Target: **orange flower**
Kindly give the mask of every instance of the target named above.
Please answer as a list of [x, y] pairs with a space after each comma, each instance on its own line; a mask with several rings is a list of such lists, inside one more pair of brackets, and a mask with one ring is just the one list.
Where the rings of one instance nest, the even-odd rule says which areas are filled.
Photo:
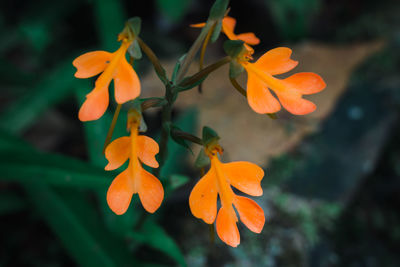
[[131, 134], [129, 137], [122, 137], [115, 140], [106, 147], [105, 155], [109, 162], [104, 170], [115, 170], [125, 163], [129, 158], [129, 164], [127, 169], [121, 173], [114, 179], [107, 192], [107, 202], [112, 211], [119, 215], [124, 214], [129, 207], [133, 194], [138, 193], [142, 204], [145, 210], [153, 214], [160, 206], [164, 196], [164, 191], [161, 183], [155, 176], [143, 169], [141, 162], [156, 169], [159, 165], [154, 156], [159, 152], [159, 146], [152, 138], [142, 135], [138, 135], [138, 123], [132, 123]]
[[86, 97], [86, 99], [79, 111], [79, 119], [82, 121], [98, 120], [105, 112], [109, 103], [109, 97], [108, 88], [111, 80], [114, 80], [115, 94], [115, 99], [117, 103], [121, 104], [134, 99], [140, 95], [140, 82], [136, 73], [132, 67], [127, 61], [125, 57], [126, 52], [131, 43], [125, 37], [122, 41], [121, 47], [115, 52], [111, 53], [104, 51], [96, 51], [87, 53], [80, 56], [73, 61], [73, 65], [78, 69], [74, 76], [77, 78], [88, 78], [102, 73], [95, 82], [95, 87]]
[[[250, 51], [254, 50], [248, 45], [256, 45], [260, 43], [260, 41], [255, 35], [255, 34], [250, 32], [246, 33], [239, 34], [235, 34], [234, 31], [236, 24], [236, 19], [233, 18], [228, 16], [225, 16], [222, 21], [222, 32], [231, 40], [241, 40], [246, 43], [245, 44], [246, 48]], [[205, 23], [200, 23], [198, 24], [194, 24], [190, 25], [191, 27], [200, 28], [205, 26]]]
[[[254, 63], [248, 63], [249, 55], [245, 53], [237, 61], [244, 67], [248, 74], [247, 87], [247, 97], [250, 107], [256, 112], [261, 114], [278, 112], [282, 106], [291, 113], [297, 115], [304, 115], [313, 112], [316, 108], [315, 104], [302, 98], [303, 95], [313, 94], [319, 92], [325, 88], [326, 84], [320, 76], [314, 73], [308, 72], [297, 73], [285, 79], [279, 79], [272, 76], [285, 73], [297, 66], [298, 62], [291, 59], [290, 58], [292, 52], [290, 48], [280, 47], [269, 51], [262, 56]], [[279, 101], [271, 94], [270, 89], [274, 92]]]
[[[222, 150], [215, 148], [208, 152], [211, 162], [211, 167], [207, 174], [202, 177], [193, 189], [190, 195], [189, 200], [190, 208], [193, 215], [197, 218], [204, 220], [206, 223], [211, 224], [216, 220], [216, 227], [217, 233], [221, 240], [232, 247], [236, 247], [240, 242], [240, 235], [236, 224], [238, 220], [234, 207], [236, 208], [242, 222], [252, 231], [259, 234], [263, 228], [265, 221], [264, 213], [261, 207], [254, 201], [246, 197], [236, 195], [233, 191], [231, 187], [232, 186], [245, 193], [254, 196], [261, 196], [263, 193], [260, 183], [264, 175], [264, 171], [259, 167], [253, 163], [241, 161], [239, 162], [221, 163], [218, 158], [217, 152]], [[221, 207], [217, 215], [217, 196], [219, 195], [221, 202]]]

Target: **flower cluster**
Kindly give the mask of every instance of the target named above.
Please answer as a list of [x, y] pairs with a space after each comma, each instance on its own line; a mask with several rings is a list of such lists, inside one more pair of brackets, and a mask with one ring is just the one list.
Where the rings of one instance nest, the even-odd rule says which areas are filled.
[[[163, 185], [157, 177], [165, 160], [168, 139], [171, 138], [178, 143], [187, 146], [186, 141], [201, 145], [204, 157], [208, 160], [209, 170], [194, 187], [189, 198], [190, 210], [194, 216], [211, 225], [216, 224], [216, 231], [221, 240], [234, 248], [241, 243], [237, 223], [239, 219], [247, 228], [256, 233], [260, 233], [264, 227], [265, 219], [263, 209], [252, 199], [235, 194], [232, 187], [251, 196], [261, 196], [263, 192], [261, 182], [264, 176], [263, 169], [252, 163], [244, 161], [225, 163], [220, 162], [223, 150], [218, 142], [219, 138], [215, 131], [204, 126], [202, 139], [180, 130], [171, 120], [173, 105], [181, 91], [192, 89], [201, 83], [210, 73], [226, 63], [230, 63], [230, 81], [247, 99], [249, 106], [258, 114], [272, 114], [278, 112], [282, 107], [294, 115], [304, 115], [314, 111], [317, 105], [302, 97], [323, 90], [326, 85], [319, 75], [309, 72], [297, 73], [282, 79], [274, 76], [289, 72], [299, 63], [291, 58], [292, 50], [284, 47], [272, 49], [253, 62], [254, 46], [261, 42], [253, 33], [235, 34], [236, 20], [226, 14], [227, 1], [217, 0], [206, 23], [191, 25], [203, 29], [198, 39], [186, 55], [178, 62], [171, 79], [167, 78], [165, 71], [152, 50], [139, 38], [140, 19], [136, 18], [130, 20], [118, 38], [122, 45], [116, 52], [97, 51], [84, 54], [74, 60], [73, 64], [77, 69], [76, 78], [87, 78], [99, 75], [94, 88], [87, 96], [78, 114], [80, 121], [93, 121], [103, 116], [109, 105], [109, 84], [114, 81], [115, 102], [119, 105], [109, 133], [110, 139], [121, 104], [131, 101], [133, 107], [128, 111], [128, 126], [129, 136], [119, 137], [110, 143], [106, 139], [104, 152], [108, 163], [104, 170], [116, 170], [128, 162], [127, 167], [112, 182], [107, 193], [107, 202], [111, 210], [118, 215], [124, 214], [130, 205], [133, 195], [137, 193], [144, 209], [153, 214], [160, 206], [164, 197]], [[141, 57], [141, 50], [145, 53], [153, 65], [158, 76], [165, 86], [165, 98], [139, 99], [141, 88], [140, 81], [132, 65], [127, 62], [126, 53], [132, 60]], [[152, 107], [162, 107], [162, 118], [160, 147], [155, 140], [140, 133], [143, 125], [142, 111]], [[207, 43], [218, 37], [220, 32], [224, 33], [229, 40], [225, 43], [224, 48], [228, 56], [203, 69], [202, 62]], [[203, 41], [200, 72], [188, 77], [184, 77], [200, 46]], [[247, 86], [244, 90], [235, 79], [243, 71], [247, 72]], [[142, 164], [155, 169], [152, 173], [145, 170]], [[218, 210], [218, 198], [220, 205]]]

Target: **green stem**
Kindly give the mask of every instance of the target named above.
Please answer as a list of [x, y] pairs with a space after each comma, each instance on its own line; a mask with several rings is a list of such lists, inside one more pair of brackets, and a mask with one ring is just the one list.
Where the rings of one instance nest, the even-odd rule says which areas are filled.
[[180, 68], [177, 74], [177, 78], [176, 80], [178, 84], [184, 77], [187, 72], [189, 67], [193, 60], [196, 54], [200, 48], [203, 42], [211, 28], [214, 23], [214, 21], [208, 21], [204, 27], [203, 28], [200, 34], [195, 41], [189, 50], [183, 62], [182, 63]]
[[[208, 32], [208, 33], [204, 41], [200, 52], [199, 67], [199, 71], [201, 71], [203, 69], [204, 65], [204, 58], [207, 46], [210, 40], [216, 25], [216, 23], [214, 23], [211, 28]], [[201, 93], [202, 93], [202, 83], [200, 83], [198, 87], [198, 92]]]
[[122, 105], [120, 104], [118, 104], [115, 111], [110, 127], [105, 140], [103, 148], [103, 154], [105, 154], [106, 147], [107, 147], [111, 140], [117, 121], [121, 108]]
[[232, 84], [237, 91], [245, 97], [247, 97], [247, 93], [245, 89], [241, 87], [237, 81], [236, 80], [236, 79], [230, 77], [231, 84]]
[[138, 37], [136, 37], [137, 40], [142, 50], [147, 56], [152, 63], [157, 74], [163, 83], [166, 84], [168, 83], [168, 80], [166, 76], [166, 72], [164, 68], [162, 66], [159, 60], [155, 54], [147, 44], [142, 40]]
[[215, 240], [215, 231], [214, 224], [209, 224], [209, 229], [210, 243], [213, 244], [214, 244]]
[[[168, 148], [167, 146], [169, 137], [169, 125], [171, 124], [172, 112], [172, 106], [173, 102], [172, 101], [168, 101], [168, 97], [166, 97], [168, 102], [167, 104], [163, 106], [162, 111], [162, 125], [161, 138], [160, 140], [158, 160], [159, 164], [159, 168], [155, 169], [154, 173], [156, 177], [160, 177], [161, 170], [165, 162], [167, 156]], [[172, 90], [167, 87], [167, 91]]]
[[232, 59], [228, 56], [227, 56], [208, 66], [197, 73], [188, 78], [184, 80], [183, 80], [181, 84], [178, 85], [181, 87], [185, 87], [191, 84], [193, 84], [204, 78], [209, 74], [222, 66], [230, 62], [231, 60]]
[[203, 142], [202, 139], [196, 136], [186, 132], [178, 130], [173, 130], [172, 132], [173, 136], [184, 139], [193, 143], [195, 143], [199, 145], [203, 146]]

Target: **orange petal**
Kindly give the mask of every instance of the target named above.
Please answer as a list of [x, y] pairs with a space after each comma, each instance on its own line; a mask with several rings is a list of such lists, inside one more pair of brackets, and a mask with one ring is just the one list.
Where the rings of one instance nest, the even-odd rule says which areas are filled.
[[118, 168], [124, 164], [128, 158], [129, 156], [130, 150], [130, 146], [131, 142], [129, 137], [122, 137], [115, 140], [108, 145], [105, 151], [105, 156], [109, 162], [106, 166], [104, 170], [113, 170]]
[[278, 101], [271, 93], [264, 82], [258, 78], [255, 74], [248, 72], [247, 91], [247, 96], [248, 102], [251, 108], [256, 112], [261, 114], [278, 112], [281, 108], [281, 107]]
[[161, 182], [153, 175], [142, 168], [141, 167], [140, 180], [140, 184], [138, 192], [139, 193], [139, 197], [144, 208], [144, 209], [150, 213], [154, 213], [160, 206], [164, 196], [164, 191]]
[[222, 241], [229, 245], [233, 247], [237, 247], [240, 243], [240, 235], [236, 224], [236, 220], [234, 214], [231, 213], [235, 211], [233, 210], [232, 206], [228, 207], [222, 206], [219, 211], [218, 214], [216, 222], [216, 230], [219, 237]]
[[78, 116], [80, 121], [90, 121], [99, 119], [105, 112], [107, 108], [109, 103], [109, 99], [108, 88], [104, 88], [98, 89], [95, 88], [93, 91], [86, 96], [86, 99], [79, 111], [79, 115]]
[[96, 75], [102, 72], [106, 67], [108, 63], [111, 59], [111, 53], [104, 51], [95, 51], [93, 52], [86, 53], [76, 58], [72, 63], [77, 69], [75, 76], [77, 78], [88, 78]]
[[156, 141], [149, 137], [142, 135], [141, 135], [137, 137], [138, 156], [141, 161], [145, 164], [149, 166], [154, 168], [158, 168], [159, 165], [155, 157], [155, 156], [159, 151], [159, 147]]
[[197, 218], [204, 220], [205, 222], [209, 224], [213, 223], [217, 214], [217, 196], [218, 194], [216, 181], [217, 177], [214, 169], [213, 168], [208, 171], [206, 175], [202, 177], [193, 189], [189, 197], [189, 203], [192, 214]]
[[319, 92], [323, 90], [326, 86], [326, 85], [323, 79], [318, 75], [314, 73], [308, 72], [303, 72], [301, 73], [297, 73], [283, 80], [284, 83], [288, 84], [291, 88], [296, 90], [303, 94], [311, 94]]
[[303, 115], [308, 114], [312, 112], [316, 109], [316, 105], [310, 101], [307, 100], [302, 98], [300, 94], [294, 92], [286, 93], [282, 93], [276, 92], [279, 99], [282, 105], [286, 110], [295, 115]]
[[241, 40], [250, 45], [256, 45], [260, 43], [260, 42], [259, 38], [256, 37], [254, 33], [248, 32], [250, 33], [246, 33], [238, 34], [237, 37], [238, 40]]
[[264, 170], [255, 164], [248, 162], [243, 161], [234, 162], [228, 163], [223, 164], [223, 169], [231, 185], [243, 192], [250, 195], [255, 196], [261, 196], [263, 193], [260, 183], [263, 178], [264, 174]]
[[260, 233], [262, 230], [265, 223], [265, 218], [264, 213], [262, 209], [256, 202], [249, 198], [240, 196], [236, 196], [235, 202], [235, 206], [239, 214], [240, 218], [240, 219], [246, 226], [248, 228], [252, 231], [256, 233]]
[[285, 73], [291, 70], [297, 66], [298, 62], [291, 59], [290, 58], [292, 51], [291, 49], [284, 47], [279, 47], [269, 51], [259, 58], [255, 64], [259, 68], [268, 73], [274, 75]]
[[205, 23], [199, 23], [195, 24], [190, 24], [190, 27], [197, 28], [201, 28], [205, 26], [207, 24]]
[[129, 167], [128, 169], [119, 174], [113, 181], [108, 190], [107, 195], [107, 202], [111, 210], [118, 215], [124, 214], [128, 208], [130, 204], [132, 196], [135, 192], [134, 191], [133, 181], [129, 175]]
[[122, 104], [130, 100], [134, 99], [140, 95], [141, 87], [139, 79], [136, 73], [131, 66], [126, 60], [124, 56], [121, 60], [114, 77], [115, 93], [115, 98], [117, 103]]
[[224, 17], [222, 21], [224, 29], [225, 31], [225, 29], [233, 33], [235, 28], [236, 23], [236, 19], [235, 19], [231, 17], [228, 16]]

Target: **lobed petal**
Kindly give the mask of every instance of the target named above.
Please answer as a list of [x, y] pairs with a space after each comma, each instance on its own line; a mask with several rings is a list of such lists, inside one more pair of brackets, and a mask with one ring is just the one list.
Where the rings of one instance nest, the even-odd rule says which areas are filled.
[[247, 92], [247, 96], [248, 102], [251, 108], [256, 112], [261, 114], [278, 112], [282, 108], [278, 101], [271, 93], [265, 83], [261, 80], [254, 74], [248, 71]]
[[260, 183], [263, 178], [264, 174], [264, 170], [255, 164], [248, 162], [243, 161], [234, 162], [228, 163], [223, 164], [223, 169], [226, 176], [230, 184], [239, 190], [247, 194], [254, 196], [261, 196], [263, 193]]
[[138, 189], [138, 194], [144, 209], [150, 213], [154, 213], [160, 206], [164, 197], [164, 190], [162, 185], [160, 181], [153, 175], [142, 168], [141, 167], [140, 174], [140, 185]]
[[236, 210], [238, 211], [241, 221], [245, 224], [247, 228], [256, 233], [260, 233], [264, 226], [265, 222], [265, 218], [264, 213], [262, 209], [256, 202], [249, 198], [240, 196], [236, 196], [235, 203]]
[[96, 88], [90, 93], [86, 96], [86, 100], [85, 101], [81, 107], [78, 114], [79, 120], [84, 121], [91, 121], [99, 119], [105, 112], [107, 108], [109, 103], [109, 99], [108, 88], [104, 87], [106, 88]]
[[278, 47], [267, 52], [257, 60], [257, 61], [254, 65], [271, 75], [276, 75], [288, 72], [297, 66], [298, 62], [291, 59], [290, 58], [292, 51], [291, 49], [284, 47]]
[[115, 94], [115, 98], [117, 103], [122, 104], [130, 100], [134, 99], [140, 95], [141, 87], [139, 79], [136, 73], [132, 67], [127, 61], [125, 57], [121, 58], [120, 63], [113, 78], [114, 78]]
[[234, 213], [232, 206], [226, 207], [227, 206], [222, 206], [219, 211], [218, 214], [216, 222], [216, 230], [219, 237], [222, 241], [229, 245], [233, 247], [237, 247], [240, 243], [240, 236], [236, 223], [237, 222], [236, 217], [233, 213]]
[[120, 137], [109, 144], [106, 148], [105, 152], [105, 156], [109, 162], [106, 166], [104, 170], [113, 170], [118, 168], [124, 164], [127, 160], [129, 158], [129, 154], [131, 150], [130, 147], [131, 143], [130, 141], [130, 137]]
[[110, 186], [107, 192], [107, 202], [111, 210], [118, 215], [124, 214], [128, 208], [130, 204], [132, 196], [135, 192], [133, 183], [132, 179], [129, 175], [129, 167], [128, 169], [119, 174], [113, 181]]
[[157, 142], [153, 139], [149, 137], [142, 135], [141, 135], [137, 137], [137, 139], [138, 157], [143, 163], [149, 166], [154, 168], [158, 168], [159, 165], [155, 157], [155, 156], [159, 151], [159, 147]]
[[248, 33], [246, 33], [238, 34], [237, 37], [238, 40], [241, 40], [250, 45], [256, 45], [260, 43], [260, 39], [256, 37], [256, 35], [254, 33], [250, 32]]
[[72, 63], [77, 69], [75, 76], [77, 78], [88, 78], [96, 75], [102, 72], [107, 66], [109, 61], [111, 60], [112, 54], [108, 52], [104, 51], [96, 51], [92, 52], [86, 53], [76, 58]]
[[289, 86], [291, 88], [298, 91], [302, 94], [312, 94], [317, 93], [323, 90], [326, 86], [326, 85], [323, 79], [318, 75], [314, 73], [308, 72], [303, 72], [301, 73], [297, 73], [283, 80], [283, 82]]
[[190, 24], [190, 27], [197, 28], [202, 28], [207, 24], [205, 23], [198, 23], [196, 24]]
[[200, 218], [209, 224], [213, 223], [217, 214], [217, 199], [218, 193], [216, 181], [217, 177], [215, 171], [212, 167], [206, 175], [202, 177], [193, 189], [189, 197], [189, 205], [192, 213], [196, 218]]
[[223, 27], [225, 32], [225, 30], [227, 30], [233, 33], [235, 28], [236, 23], [236, 19], [233, 18], [228, 16], [225, 16], [222, 21]]
[[276, 92], [277, 95], [282, 105], [286, 110], [295, 115], [305, 115], [315, 111], [316, 107], [316, 105], [310, 101], [303, 99], [301, 94], [296, 92], [290, 92], [286, 93]]

